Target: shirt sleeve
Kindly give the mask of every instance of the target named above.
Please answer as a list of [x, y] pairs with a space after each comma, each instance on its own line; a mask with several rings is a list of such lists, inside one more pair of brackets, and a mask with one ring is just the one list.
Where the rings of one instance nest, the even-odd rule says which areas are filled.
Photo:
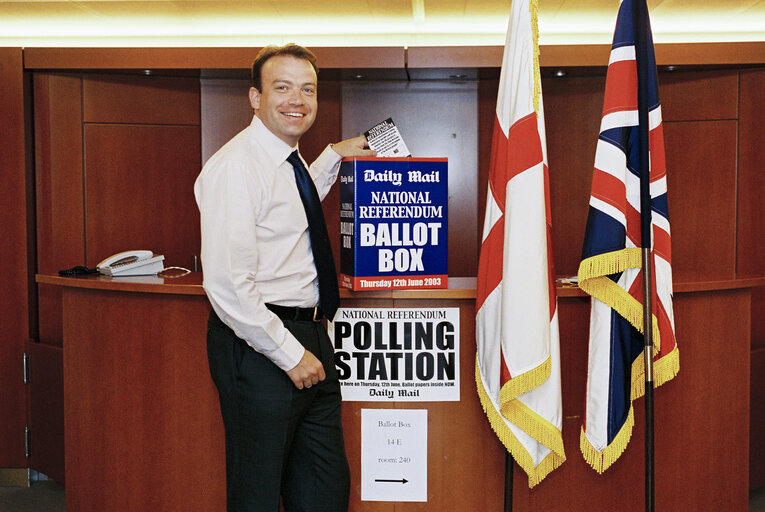
[[337, 178], [342, 158], [341, 156], [334, 151], [329, 144], [315, 161], [309, 166], [309, 172], [313, 180], [319, 196], [322, 202], [326, 196]]
[[260, 204], [258, 187], [246, 162], [224, 162], [221, 166], [202, 173], [195, 184], [195, 194], [200, 211], [202, 248], [201, 253], [205, 291], [217, 315], [234, 333], [285, 371], [289, 371], [297, 365], [303, 356], [305, 349], [285, 327], [279, 318], [267, 309], [256, 284], [255, 270], [258, 266], [258, 242], [256, 234], [256, 225]]

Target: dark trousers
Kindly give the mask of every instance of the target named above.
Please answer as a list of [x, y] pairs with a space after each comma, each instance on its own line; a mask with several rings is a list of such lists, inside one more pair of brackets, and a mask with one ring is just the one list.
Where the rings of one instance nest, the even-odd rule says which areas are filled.
[[211, 374], [218, 390], [225, 431], [228, 512], [278, 511], [280, 494], [286, 512], [343, 512], [348, 510], [350, 474], [342, 437], [340, 387], [334, 361], [334, 349], [321, 323], [284, 320], [285, 327], [323, 363], [327, 379], [310, 388], [298, 390], [285, 372], [238, 337], [212, 311], [208, 323], [207, 349]]

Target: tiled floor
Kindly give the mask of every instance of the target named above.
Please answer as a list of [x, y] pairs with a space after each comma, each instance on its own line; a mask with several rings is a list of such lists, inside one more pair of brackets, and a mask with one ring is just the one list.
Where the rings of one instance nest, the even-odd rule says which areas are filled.
[[[34, 482], [30, 488], [8, 487], [0, 487], [0, 512], [64, 512], [64, 485], [53, 481]], [[765, 486], [750, 493], [750, 501], [749, 512], [765, 512]]]

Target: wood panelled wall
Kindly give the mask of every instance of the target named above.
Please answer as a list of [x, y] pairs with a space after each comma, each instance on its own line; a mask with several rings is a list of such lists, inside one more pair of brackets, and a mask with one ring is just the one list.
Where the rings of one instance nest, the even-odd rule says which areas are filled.
[[[762, 153], [765, 146], [765, 131], [762, 127], [762, 119], [765, 112], [765, 70], [748, 70], [740, 73], [740, 96], [738, 160], [738, 191], [737, 272], [739, 277], [765, 276], [765, 203], [762, 198], [765, 191], [765, 158]], [[751, 365], [750, 449], [750, 489], [765, 485], [765, 286], [752, 291], [752, 342]]]
[[[167, 263], [189, 267], [199, 245], [198, 216], [191, 189], [201, 166], [198, 78], [103, 74], [34, 73], [37, 194], [38, 272], [47, 273], [78, 264], [94, 265], [106, 255], [129, 248], [149, 248], [165, 254]], [[697, 282], [765, 275], [763, 207], [759, 197], [765, 187], [762, 152], [765, 135], [756, 129], [765, 106], [765, 70], [727, 70], [665, 73], [660, 78], [665, 129], [675, 282]], [[551, 189], [555, 261], [558, 275], [575, 275], [581, 251], [605, 79], [602, 75], [543, 79]], [[571, 297], [562, 338], [576, 371], [563, 376], [569, 398], [565, 402], [568, 465], [579, 467], [578, 434], [584, 385], [588, 301]], [[678, 378], [657, 394], [672, 394], [684, 381], [683, 367], [701, 369], [722, 363], [732, 371], [748, 372], [748, 353], [725, 354], [725, 333], [719, 326], [707, 326], [718, 336], [706, 341], [704, 323], [677, 326], [680, 349], [689, 348]], [[480, 239], [497, 87], [496, 77], [479, 82], [479, 210], [449, 213], [475, 216], [476, 232], [463, 235]], [[341, 95], [339, 82], [322, 82], [318, 123], [301, 141], [301, 152], [310, 162], [327, 144], [340, 138]], [[765, 293], [757, 289], [753, 300], [752, 371], [753, 400], [764, 401], [765, 357]], [[39, 340], [51, 346], [61, 345], [60, 293], [50, 287], [39, 286]], [[547, 499], [544, 489], [527, 493], [525, 478], [516, 472], [516, 504], [543, 505]], [[721, 384], [685, 408], [698, 408], [710, 403], [725, 406], [732, 390]], [[636, 428], [633, 441], [613, 472], [620, 472], [641, 460], [640, 428]], [[583, 468], [551, 475], [551, 479], [582, 478], [600, 487], [622, 477], [600, 479]], [[762, 438], [765, 430], [762, 402], [752, 403], [752, 437]], [[693, 344], [702, 344], [707, 355], [711, 344], [720, 344], [719, 360], [694, 361]], [[754, 459], [765, 460], [765, 443], [752, 443], [752, 483], [757, 469], [765, 479], [765, 467]], [[338, 224], [337, 186], [324, 203], [329, 225]], [[704, 437], [704, 428], [725, 429], [722, 418], [693, 432], [668, 432], [669, 440], [689, 436]], [[676, 306], [687, 314], [703, 317], [706, 305], [684, 298]], [[740, 294], [716, 294], [718, 304], [739, 307]], [[709, 478], [701, 462], [692, 474], [703, 481]], [[748, 399], [748, 389], [733, 389], [743, 401]], [[737, 318], [731, 328], [740, 330], [749, 324]], [[709, 489], [712, 502], [720, 499], [719, 490]], [[659, 408], [657, 421], [672, 413]], [[745, 462], [727, 470], [744, 471]], [[736, 438], [737, 450], [748, 441]], [[731, 406], [740, 411], [743, 406], [734, 400]], [[572, 479], [567, 486], [581, 485]]]
[[[35, 155], [37, 204], [37, 272], [47, 274], [78, 265], [93, 267], [106, 256], [129, 249], [149, 249], [165, 255], [165, 264], [193, 268], [194, 256], [199, 250], [199, 221], [192, 190], [201, 159], [199, 81], [197, 77], [161, 77], [136, 75], [35, 73], [34, 81]], [[61, 341], [62, 337], [61, 288], [42, 284], [38, 286], [39, 308], [39, 342], [29, 349], [38, 378], [32, 381], [31, 423], [38, 450], [33, 451], [32, 467], [58, 480], [64, 478], [62, 367]]]
[[750, 376], [751, 381], [750, 390], [750, 442], [749, 459], [750, 477], [749, 482], [751, 490], [765, 485], [765, 287], [760, 287], [752, 290], [752, 326]]
[[0, 189], [3, 195], [3, 206], [0, 210], [0, 225], [2, 229], [0, 240], [0, 264], [3, 270], [3, 292], [0, 297], [0, 409], [2, 416], [0, 423], [0, 467], [13, 468], [26, 467], [24, 436], [26, 421], [26, 393], [23, 381], [22, 362], [24, 343], [30, 335], [29, 314], [31, 306], [29, 300], [31, 262], [28, 250], [28, 225], [31, 200], [28, 196], [26, 153], [25, 98], [21, 48], [0, 48], [0, 122], [3, 127], [0, 139]]
[[[134, 248], [146, 248], [165, 255], [165, 264], [191, 268], [199, 247], [198, 215], [191, 190], [199, 168], [200, 152], [199, 83], [196, 77], [148, 77], [136, 75], [80, 75], [37, 73], [34, 80], [37, 198], [38, 272], [49, 274], [77, 265], [93, 266], [110, 254]], [[60, 290], [40, 284], [40, 341], [53, 345], [61, 344]]]

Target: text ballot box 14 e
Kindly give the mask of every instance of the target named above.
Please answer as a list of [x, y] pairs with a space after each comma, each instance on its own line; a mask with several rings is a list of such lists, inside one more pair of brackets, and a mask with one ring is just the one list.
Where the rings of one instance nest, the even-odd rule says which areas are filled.
[[342, 161], [340, 172], [340, 225], [341, 247], [340, 261], [341, 285], [355, 290], [447, 288], [448, 282], [447, 272], [448, 164], [447, 158], [347, 158]]

